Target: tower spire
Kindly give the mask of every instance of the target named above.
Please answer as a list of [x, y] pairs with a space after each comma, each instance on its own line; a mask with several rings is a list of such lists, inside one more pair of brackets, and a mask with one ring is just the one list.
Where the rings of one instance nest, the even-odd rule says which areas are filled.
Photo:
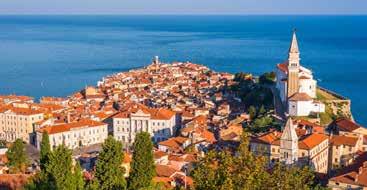
[[281, 161], [282, 161], [289, 165], [290, 164], [294, 164], [298, 159], [298, 138], [297, 134], [295, 130], [295, 127], [293, 123], [291, 118], [288, 118], [284, 128], [283, 131], [280, 141], [280, 147]]
[[299, 88], [299, 76], [300, 60], [300, 56], [298, 44], [296, 35], [296, 31], [294, 29], [292, 39], [289, 50], [288, 63], [288, 75], [287, 92], [287, 96], [288, 98], [292, 96], [294, 94], [298, 92]]
[[299, 49], [298, 44], [296, 33], [296, 29], [294, 29], [293, 32], [292, 40], [290, 45], [289, 52], [290, 53], [299, 53]]

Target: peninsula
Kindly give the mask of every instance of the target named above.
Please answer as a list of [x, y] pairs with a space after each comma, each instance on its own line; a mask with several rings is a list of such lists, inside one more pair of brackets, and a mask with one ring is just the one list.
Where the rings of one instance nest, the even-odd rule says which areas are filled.
[[[228, 189], [272, 187], [283, 189], [285, 185], [289, 185], [295, 189], [320, 188], [328, 187], [337, 189], [367, 187], [367, 130], [355, 122], [350, 111], [351, 101], [336, 93], [318, 86], [311, 71], [300, 64], [300, 51], [295, 31], [291, 40], [287, 62], [276, 64], [275, 71], [255, 77], [247, 73], [232, 74], [214, 71], [205, 66], [188, 62], [161, 63], [157, 55], [147, 67], [109, 75], [98, 81], [96, 86], [89, 86], [67, 97], [42, 97], [37, 103], [32, 97], [15, 95], [0, 95], [0, 137], [2, 141], [0, 171], [9, 178], [0, 183], [12, 188], [18, 188], [23, 185], [41, 187], [43, 182], [46, 187], [57, 186], [68, 180], [76, 180], [67, 187], [78, 189], [76, 183], [87, 189], [94, 187], [108, 189], [115, 185], [122, 188], [183, 189]], [[65, 169], [57, 168], [58, 162], [63, 162]], [[70, 178], [57, 174], [69, 172]], [[290, 180], [280, 185], [279, 180], [286, 180]], [[15, 187], [11, 180], [19, 181]]]

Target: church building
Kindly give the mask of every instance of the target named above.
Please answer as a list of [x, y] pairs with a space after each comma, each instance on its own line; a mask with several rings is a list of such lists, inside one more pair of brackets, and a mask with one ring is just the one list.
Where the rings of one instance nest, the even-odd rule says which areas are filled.
[[289, 51], [288, 60], [282, 63], [277, 64], [276, 77], [277, 78], [276, 87], [279, 91], [280, 97], [283, 103], [287, 109], [288, 114], [291, 116], [307, 116], [313, 113], [321, 113], [325, 111], [325, 105], [322, 103], [316, 100], [316, 96], [317, 82], [313, 78], [312, 71], [300, 65], [300, 53], [297, 40], [296, 34], [294, 31]]
[[268, 132], [251, 138], [250, 145], [250, 150], [256, 155], [260, 155], [265, 156], [271, 163], [278, 161], [287, 165], [304, 166], [308, 166], [316, 172], [323, 173], [327, 173], [328, 169], [329, 147], [329, 140], [328, 136], [315, 130], [312, 126], [303, 126], [301, 121], [296, 121], [289, 118], [288, 119], [281, 132], [274, 130]]

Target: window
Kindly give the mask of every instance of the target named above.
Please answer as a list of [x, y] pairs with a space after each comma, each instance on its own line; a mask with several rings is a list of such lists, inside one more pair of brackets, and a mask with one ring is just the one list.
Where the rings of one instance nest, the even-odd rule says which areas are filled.
[[284, 158], [286, 158], [287, 160], [288, 156], [288, 152], [284, 152]]

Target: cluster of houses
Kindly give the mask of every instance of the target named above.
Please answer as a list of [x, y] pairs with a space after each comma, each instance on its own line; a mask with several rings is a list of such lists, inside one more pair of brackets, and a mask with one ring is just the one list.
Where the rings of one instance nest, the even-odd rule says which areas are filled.
[[[162, 183], [168, 188], [179, 186], [186, 188], [193, 185], [193, 181], [188, 175], [198, 161], [210, 149], [235, 148], [240, 140], [244, 124], [250, 122], [250, 118], [246, 111], [246, 106], [237, 95], [227, 87], [236, 84], [233, 74], [213, 72], [204, 66], [187, 62], [161, 63], [157, 56], [149, 66], [120, 73], [105, 77], [94, 87], [90, 85], [66, 98], [50, 97], [43, 97], [36, 103], [32, 97], [11, 95], [0, 96], [0, 139], [9, 142], [19, 138], [39, 149], [43, 133], [48, 132], [52, 148], [62, 144], [73, 150], [74, 158], [80, 162], [85, 171], [85, 178], [92, 178], [94, 165], [103, 142], [110, 135], [123, 144], [124, 150], [124, 159], [121, 164], [127, 171], [124, 176], [128, 177], [132, 155], [131, 147], [138, 132], [149, 132], [154, 143], [154, 158], [157, 176], [153, 180]], [[309, 166], [316, 172], [326, 177], [328, 186], [334, 189], [363, 188], [367, 187], [367, 129], [347, 118], [341, 118], [324, 127], [299, 116], [307, 116], [314, 112], [321, 113], [325, 111], [325, 105], [316, 99], [316, 83], [310, 70], [300, 66], [299, 50], [296, 35], [293, 34], [288, 61], [277, 65], [277, 79], [276, 86], [283, 106], [287, 108], [281, 132], [271, 128], [266, 132], [251, 135], [249, 149], [256, 155], [268, 157], [270, 167], [276, 160], [288, 165]]]
[[[36, 103], [32, 97], [11, 95], [0, 96], [0, 139], [8, 142], [12, 142], [19, 138], [39, 149], [43, 133], [48, 132], [51, 148], [63, 144], [73, 150], [75, 158], [79, 159], [87, 172], [92, 170], [102, 144], [109, 135], [122, 142], [126, 153], [124, 164], [127, 168], [131, 155], [131, 146], [135, 139], [136, 134], [143, 131], [151, 134], [152, 140], [156, 146], [154, 153], [157, 165], [157, 180], [172, 185], [192, 185], [192, 180], [187, 175], [192, 168], [193, 162], [198, 160], [196, 152], [205, 152], [217, 141], [214, 133], [222, 128], [227, 130], [227, 124], [235, 118], [241, 122], [246, 118], [241, 100], [231, 93], [221, 90], [228, 85], [235, 84], [233, 74], [212, 72], [205, 66], [189, 63], [177, 63], [167, 64], [161, 63], [156, 57], [151, 65], [145, 68], [132, 70], [128, 72], [120, 73], [103, 78], [96, 87], [88, 86], [82, 90], [66, 98], [52, 97], [43, 97]], [[224, 135], [227, 139], [234, 138], [239, 139], [240, 132], [236, 131]], [[236, 127], [242, 129], [241, 125]]]

